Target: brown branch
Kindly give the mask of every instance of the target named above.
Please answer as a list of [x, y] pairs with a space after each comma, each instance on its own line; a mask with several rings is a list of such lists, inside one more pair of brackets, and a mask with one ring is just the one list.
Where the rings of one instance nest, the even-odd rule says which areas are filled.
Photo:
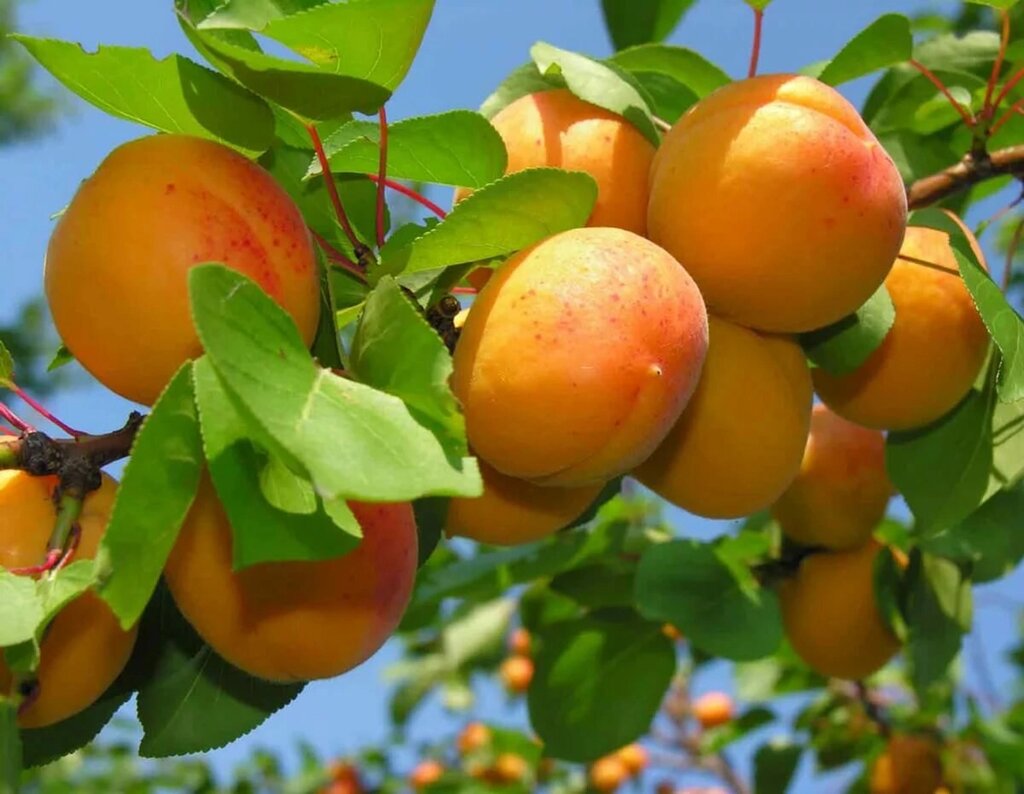
[[136, 412], [132, 412], [123, 428], [103, 435], [83, 435], [76, 439], [53, 439], [41, 432], [26, 433], [16, 438], [0, 441], [0, 469], [19, 469], [35, 476], [58, 475], [64, 480], [69, 480], [65, 488], [92, 490], [89, 485], [98, 478], [98, 470], [112, 462], [128, 456], [144, 416]]
[[1018, 145], [995, 151], [980, 159], [970, 155], [965, 156], [960, 162], [938, 173], [921, 179], [913, 183], [908, 190], [908, 204], [911, 209], [920, 209], [934, 204], [950, 196], [967, 189], [985, 180], [1002, 176], [1011, 176], [1024, 180], [1024, 145]]

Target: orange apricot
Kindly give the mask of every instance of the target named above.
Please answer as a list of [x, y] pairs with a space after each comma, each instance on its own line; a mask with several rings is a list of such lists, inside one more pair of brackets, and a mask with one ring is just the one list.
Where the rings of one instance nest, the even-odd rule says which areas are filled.
[[327, 770], [330, 782], [320, 790], [320, 794], [363, 794], [364, 790], [358, 769], [354, 764], [348, 761], [337, 760], [330, 763]]
[[543, 487], [524, 480], [504, 475], [480, 459], [479, 466], [484, 485], [484, 493], [478, 498], [454, 498], [450, 500], [446, 522], [448, 535], [467, 537], [480, 542], [498, 545], [517, 545], [542, 539], [565, 527], [581, 515], [604, 488], [602, 483], [573, 488]]
[[526, 760], [520, 755], [509, 752], [503, 752], [498, 755], [493, 766], [493, 775], [495, 782], [509, 784], [523, 781], [528, 776], [528, 766]]
[[615, 755], [599, 758], [591, 765], [588, 776], [591, 785], [597, 792], [615, 792], [630, 776], [629, 770], [621, 759]]
[[508, 648], [511, 654], [516, 655], [530, 657], [532, 648], [532, 639], [528, 630], [523, 627], [519, 627], [512, 632], [509, 636], [508, 643]]
[[783, 582], [779, 591], [784, 628], [791, 645], [807, 665], [821, 675], [846, 679], [864, 678], [881, 668], [899, 650], [899, 641], [884, 620], [874, 592], [874, 566], [877, 555], [885, 551], [877, 541], [871, 540], [854, 550], [816, 553], [803, 559], [795, 576]]
[[458, 736], [456, 740], [456, 746], [460, 754], [466, 755], [474, 752], [488, 745], [492, 738], [491, 730], [485, 724], [478, 722], [473, 722], [468, 724]]
[[445, 772], [444, 766], [437, 760], [429, 759], [421, 762], [416, 766], [410, 775], [409, 780], [410, 787], [415, 791], [421, 791], [440, 780]]
[[[50, 624], [41, 644], [36, 691], [17, 719], [22, 728], [40, 728], [59, 722], [80, 712], [97, 700], [116, 679], [127, 663], [135, 643], [137, 629], [122, 630], [115, 615], [98, 595], [90, 590], [77, 597], [60, 611]], [[58, 484], [56, 476], [34, 477], [22, 471], [0, 471], [0, 513], [3, 517], [4, 532], [0, 548], [0, 566], [9, 569], [38, 566], [45, 557], [56, 517], [53, 500], [54, 491]], [[104, 474], [100, 488], [87, 496], [77, 523], [81, 533], [68, 562], [93, 559], [108, 524], [117, 489], [116, 482]], [[0, 692], [10, 694], [12, 678], [0, 652]]]
[[662, 497], [693, 514], [714, 518], [735, 518], [769, 507], [792, 481], [798, 471], [809, 428], [813, 395], [810, 374], [801, 348], [788, 337], [764, 335], [710, 315], [708, 353], [697, 390], [674, 427], [654, 453], [633, 472], [635, 477]]
[[943, 785], [943, 768], [938, 746], [935, 741], [927, 737], [907, 735], [896, 735], [889, 740], [885, 750], [872, 764], [869, 779], [870, 794], [935, 794]]
[[45, 269], [45, 291], [57, 330], [70, 351], [100, 382], [127, 399], [152, 404], [180, 365], [203, 352], [191, 319], [187, 282], [188, 269], [203, 262], [220, 262], [252, 278], [293, 317], [305, 342], [311, 344], [319, 318], [319, 278], [310, 235], [297, 205], [265, 170], [222, 144], [185, 135], [154, 135], [126, 143], [113, 151], [79, 189], [54, 229], [48, 248]]
[[532, 680], [534, 672], [534, 664], [530, 658], [523, 656], [510, 656], [503, 661], [499, 669], [499, 675], [506, 690], [512, 694], [521, 694], [526, 692]]
[[232, 529], [208, 475], [204, 474], [194, 501], [167, 562], [164, 577], [181, 612], [210, 646], [229, 662], [255, 676], [272, 681], [299, 681], [332, 677], [348, 671], [374, 654], [397, 627], [410, 596], [417, 565], [417, 529], [409, 503], [384, 504], [348, 503], [363, 530], [363, 539], [353, 551], [334, 559], [311, 562], [270, 562], [232, 571]]
[[674, 255], [697, 281], [712, 312], [740, 324], [771, 332], [803, 332], [831, 324], [858, 309], [881, 284], [899, 249], [906, 223], [907, 206], [904, 188], [898, 169], [854, 108], [841, 94], [810, 76], [768, 75], [734, 82], [717, 90], [689, 110], [666, 135], [653, 163], [648, 219], [649, 237]]
[[967, 395], [987, 357], [989, 335], [961, 276], [947, 233], [931, 228], [909, 227], [900, 253], [885, 282], [896, 310], [895, 322], [883, 342], [858, 369], [844, 375], [832, 375], [818, 368], [813, 374], [818, 395], [839, 415], [863, 426], [889, 430], [906, 430], [926, 425], [948, 413]]
[[616, 755], [626, 768], [631, 776], [636, 776], [642, 773], [649, 763], [649, 755], [646, 749], [641, 745], [637, 743], [633, 743], [624, 747], [617, 751]]
[[866, 542], [883, 516], [893, 491], [885, 466], [885, 440], [882, 432], [861, 427], [838, 416], [824, 405], [817, 404], [812, 411], [811, 427], [799, 473], [772, 508], [772, 514], [786, 535], [797, 543], [837, 550], [854, 548]]
[[692, 713], [697, 722], [706, 730], [728, 723], [735, 717], [735, 705], [732, 698], [726, 693], [718, 691], [711, 691], [700, 696], [692, 703]]
[[[580, 99], [566, 89], [554, 89], [528, 95], [515, 100], [496, 114], [490, 121], [505, 143], [508, 154], [507, 175], [533, 167], [556, 167], [589, 173], [597, 182], [598, 194], [588, 225], [617, 227], [642, 235], [646, 233], [649, 172], [655, 151], [654, 146], [625, 118]], [[459, 189], [454, 196], [456, 202], [468, 194], [469, 190]]]
[[477, 454], [500, 472], [548, 486], [574, 487], [606, 482], [646, 459], [672, 426], [697, 384], [707, 345], [707, 320], [702, 298], [691, 278], [668, 253], [635, 234], [614, 228], [582, 228], [556, 234], [518, 253], [501, 266], [478, 296], [464, 326], [455, 354], [451, 384], [465, 411], [468, 439]]

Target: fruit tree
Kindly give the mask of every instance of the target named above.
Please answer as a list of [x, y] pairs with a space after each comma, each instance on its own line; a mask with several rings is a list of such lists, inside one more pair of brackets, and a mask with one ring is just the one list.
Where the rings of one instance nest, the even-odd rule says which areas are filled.
[[[730, 75], [697, 50], [668, 43], [696, 0], [579, 0], [606, 23], [613, 54], [579, 53], [539, 40], [477, 109], [398, 118], [390, 111], [435, 13], [434, 0], [163, 0], [195, 53], [158, 59], [145, 49], [14, 35], [9, 43], [84, 100], [138, 128], [90, 168], [54, 219], [39, 283], [60, 341], [51, 369], [74, 363], [139, 409], [82, 432], [39, 403], [38, 371], [25, 378], [22, 333], [0, 352], [0, 550], [0, 791], [146, 790], [163, 778], [186, 790], [213, 790], [206, 762], [165, 760], [228, 746], [289, 705], [307, 683], [349, 674], [395, 637], [402, 650], [389, 707], [396, 730], [435, 692], [463, 719], [457, 731], [324, 760], [308, 749], [298, 772], [260, 755], [236, 790], [325, 792], [638, 791], [786, 792], [805, 762], [824, 770], [848, 766], [854, 792], [1010, 792], [1024, 788], [1024, 699], [1007, 684], [977, 692], [964, 678], [976, 587], [1013, 576], [1024, 556], [1024, 332], [1018, 264], [1024, 227], [1024, 3], [980, 0], [917, 15], [895, 0], [826, 59], [765, 74], [759, 53], [771, 44], [771, 0], [746, 0], [745, 73]], [[475, 711], [472, 681], [480, 677], [527, 713], [527, 725], [506, 725]], [[139, 725], [126, 728], [133, 789], [104, 766], [122, 706], [134, 699]], [[728, 662], [740, 697], [697, 683], [716, 660]], [[682, 514], [724, 522], [697, 538], [672, 519]], [[785, 742], [758, 732], [785, 725]], [[809, 26], [830, 24], [825, 3]]]

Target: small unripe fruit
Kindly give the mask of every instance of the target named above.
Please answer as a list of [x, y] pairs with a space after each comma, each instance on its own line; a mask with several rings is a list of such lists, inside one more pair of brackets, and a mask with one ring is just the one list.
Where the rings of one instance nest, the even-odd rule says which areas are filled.
[[692, 707], [693, 715], [703, 729], [710, 729], [728, 723], [735, 717], [735, 707], [732, 698], [724, 692], [713, 691], [703, 694], [694, 701]]
[[500, 677], [507, 691], [513, 694], [524, 694], [528, 689], [534, 673], [534, 664], [530, 658], [523, 656], [511, 656], [502, 662], [499, 672]]

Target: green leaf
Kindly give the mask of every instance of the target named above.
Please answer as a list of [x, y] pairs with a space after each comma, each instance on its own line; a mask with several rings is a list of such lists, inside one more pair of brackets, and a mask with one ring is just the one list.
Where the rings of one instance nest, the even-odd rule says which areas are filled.
[[754, 756], [754, 791], [758, 794], [785, 794], [794, 775], [803, 752], [803, 747], [784, 740], [767, 742], [759, 747]]
[[302, 684], [281, 685], [259, 680], [229, 665], [201, 641], [177, 610], [166, 590], [162, 589], [147, 615], [150, 642], [157, 646], [157, 656], [152, 675], [138, 691], [138, 713], [144, 732], [139, 752], [143, 757], [163, 757], [210, 750], [224, 745], [251, 731], [273, 713], [292, 701], [303, 688]]
[[0, 794], [16, 794], [21, 790], [22, 750], [17, 725], [17, 710], [13, 702], [5, 698], [0, 700]]
[[430, 557], [439, 544], [444, 528], [450, 499], [443, 497], [424, 497], [413, 502], [413, 506], [418, 534], [418, 566], [422, 567]]
[[758, 587], [747, 574], [748, 581], [739, 580], [735, 566], [727, 565], [713, 545], [691, 540], [681, 540], [652, 546], [643, 554], [637, 575], [636, 592], [637, 607], [644, 616], [655, 621], [672, 623], [696, 646], [710, 654], [738, 661], [757, 659], [775, 652], [782, 640], [782, 625], [777, 597], [773, 591]]
[[571, 569], [555, 577], [549, 585], [553, 591], [569, 597], [581, 605], [590, 609], [609, 607], [629, 607], [633, 605], [636, 571], [629, 568], [598, 563]]
[[392, 278], [384, 276], [369, 296], [351, 346], [350, 368], [357, 380], [403, 400], [417, 421], [446, 441], [446, 447], [468, 455], [465, 438], [465, 422], [448, 382], [452, 369], [452, 359], [442, 340]]
[[261, 472], [272, 466], [279, 470], [278, 479], [287, 483], [288, 476], [306, 484], [258, 445], [247, 422], [234, 406], [208, 358], [204, 357], [193, 365], [196, 400], [202, 425], [203, 443], [211, 477], [232, 527], [232, 563], [236, 570], [259, 563], [274, 561], [314, 561], [341, 556], [357, 546], [362, 533], [352, 513], [347, 524], [339, 527], [309, 486], [310, 507], [304, 514], [282, 511], [269, 501], [261, 484]]
[[972, 596], [970, 582], [964, 579], [956, 565], [950, 561], [928, 555], [914, 554], [908, 574], [910, 585], [907, 597], [907, 620], [909, 628], [908, 652], [911, 668], [911, 678], [918, 692], [924, 692], [928, 686], [942, 678], [951, 662], [959, 652], [963, 635], [971, 626]]
[[853, 371], [863, 364], [884, 341], [895, 320], [895, 308], [887, 289], [884, 284], [855, 313], [827, 327], [799, 335], [799, 341], [806, 355], [815, 364], [832, 375], [842, 375]]
[[274, 129], [273, 116], [265, 102], [239, 85], [179, 55], [171, 55], [159, 61], [146, 49], [103, 45], [94, 53], [89, 53], [75, 43], [17, 35], [16, 39], [49, 71], [68, 88], [106, 113], [165, 132], [195, 135], [220, 141], [249, 153], [260, 153], [270, 145]]
[[660, 706], [677, 666], [672, 642], [662, 633], [660, 625], [638, 620], [634, 617], [621, 619], [594, 615], [583, 619], [554, 624], [540, 633], [535, 672], [528, 694], [530, 720], [547, 753], [555, 757], [579, 762], [592, 760], [626, 745], [646, 733]]
[[885, 14], [873, 22], [846, 44], [823, 70], [818, 77], [821, 81], [833, 86], [850, 81], [878, 70], [909, 60], [913, 53], [913, 38], [909, 18], [899, 14]]
[[211, 0], [215, 7], [209, 14], [193, 19], [201, 29], [238, 29], [254, 31], [261, 31], [271, 22], [321, 5], [325, 0], [227, 0], [221, 4]]
[[402, 82], [413, 62], [432, 14], [435, 0], [350, 0], [345, 3], [324, 3], [308, 10], [271, 20], [262, 30], [263, 34], [287, 46], [320, 66], [342, 75], [347, 75], [394, 90]]
[[1015, 6], [1020, 0], [965, 0], [965, 2], [977, 5], [982, 5], [1001, 10], [1006, 10]]
[[563, 79], [573, 94], [586, 101], [621, 115], [635, 126], [656, 146], [660, 143], [660, 136], [651, 118], [651, 113], [646, 101], [634, 85], [623, 77], [622, 73], [612, 66], [580, 54], [560, 49], [544, 42], [538, 42], [531, 47], [531, 57], [541, 74], [557, 74]]
[[[491, 124], [479, 113], [463, 110], [456, 110], [440, 114], [407, 119], [388, 126], [388, 177], [439, 184], [476, 188], [498, 179], [504, 174], [507, 163], [506, 148], [500, 136]], [[354, 121], [338, 129], [324, 143], [333, 172], [374, 174], [378, 173], [380, 132], [378, 123]], [[323, 174], [319, 161], [314, 159], [307, 172], [307, 176]]]
[[744, 0], [748, 6], [756, 10], [763, 10], [767, 8], [773, 0]]
[[1002, 354], [1002, 359], [998, 375], [998, 395], [1003, 402], [1013, 402], [1024, 399], [1024, 320], [1013, 308], [999, 287], [973, 257], [965, 256], [959, 248], [954, 247], [953, 252], [957, 259], [962, 277], [975, 302], [982, 319]]
[[390, 97], [391, 92], [384, 87], [363, 79], [335, 73], [320, 67], [277, 58], [223, 41], [210, 32], [195, 31], [194, 35], [215, 59], [218, 67], [226, 69], [231, 77], [252, 91], [308, 119], [317, 120], [328, 120], [341, 117], [356, 111], [368, 114], [375, 113]]
[[695, 51], [683, 47], [655, 44], [634, 47], [617, 53], [611, 57], [610, 61], [634, 74], [655, 73], [671, 78], [689, 89], [700, 98], [731, 82], [730, 75]]
[[1016, 567], [1024, 557], [1024, 490], [1019, 485], [1012, 490], [999, 492], [961, 522], [947, 530], [922, 541], [923, 548], [930, 553], [971, 564], [971, 579], [976, 583], [992, 581], [1006, 575]]
[[14, 363], [13, 358], [5, 345], [0, 340], [0, 382], [8, 383], [13, 376], [14, 372]]
[[57, 350], [47, 367], [47, 372], [52, 372], [74, 361], [74, 356], [66, 346], [61, 345]]
[[886, 448], [886, 466], [894, 485], [903, 496], [922, 530], [932, 533], [951, 527], [968, 516], [981, 504], [987, 493], [993, 460], [992, 410], [994, 401], [988, 394], [973, 389], [958, 407], [936, 422], [921, 429], [888, 433]]
[[111, 608], [124, 628], [134, 625], [140, 617], [156, 585], [179, 530], [189, 510], [198, 484], [203, 458], [198, 419], [193, 399], [190, 363], [182, 366], [161, 395], [137, 435], [97, 557], [101, 595]]
[[558, 232], [584, 225], [591, 214], [597, 193], [596, 182], [587, 174], [550, 168], [532, 168], [509, 175], [475, 192], [457, 204], [445, 219], [409, 244], [394, 249], [386, 245], [382, 255], [385, 271], [411, 273], [508, 255]]
[[4, 648], [32, 640], [44, 619], [44, 608], [34, 580], [29, 577], [16, 575], [0, 568], [0, 648]]
[[403, 501], [426, 495], [477, 495], [482, 487], [474, 458], [463, 457], [458, 450], [445, 448], [429, 429], [422, 426], [401, 400], [317, 367], [310, 358], [291, 318], [249, 278], [220, 265], [199, 265], [190, 270], [191, 301], [198, 334], [222, 382], [251, 426], [259, 428], [267, 449], [293, 470], [307, 474], [322, 498], [328, 502], [349, 498], [370, 501]]
[[538, 92], [565, 87], [565, 82], [561, 75], [555, 74], [545, 75], [539, 71], [536, 64], [531, 61], [518, 67], [509, 74], [495, 90], [481, 105], [480, 112], [487, 119], [493, 118], [499, 111], [521, 97]]
[[601, 0], [605, 23], [615, 49], [620, 50], [634, 45], [662, 41], [673, 31], [689, 8], [694, 4], [695, 0]]
[[992, 423], [993, 455], [993, 466], [986, 496], [990, 496], [998, 491], [1013, 486], [1024, 476], [1024, 400], [1013, 403], [999, 403], [995, 406]]

